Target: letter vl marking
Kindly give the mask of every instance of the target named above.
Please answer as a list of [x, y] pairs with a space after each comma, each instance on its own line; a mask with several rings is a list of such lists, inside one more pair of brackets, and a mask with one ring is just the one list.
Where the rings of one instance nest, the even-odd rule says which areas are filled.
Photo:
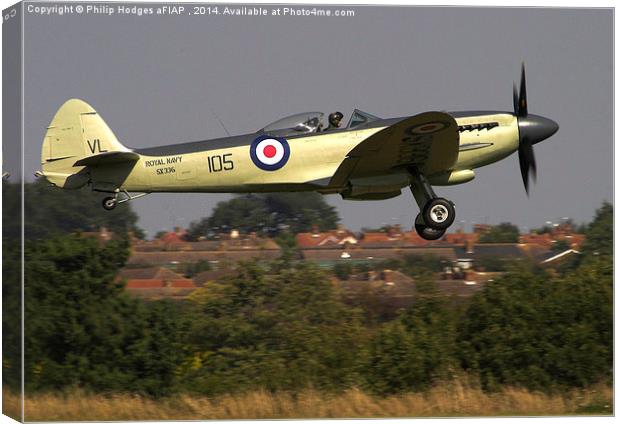
[[100, 143], [100, 139], [94, 139], [92, 145], [90, 141], [91, 140], [87, 140], [88, 145], [91, 152], [93, 154], [96, 152], [100, 153], [107, 152], [107, 150], [102, 150], [101, 147]]

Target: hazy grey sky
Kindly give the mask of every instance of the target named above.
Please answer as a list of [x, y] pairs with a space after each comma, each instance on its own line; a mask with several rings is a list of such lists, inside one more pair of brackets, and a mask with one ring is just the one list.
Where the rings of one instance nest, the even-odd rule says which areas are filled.
[[[477, 170], [474, 182], [435, 190], [456, 203], [458, 221], [496, 223], [510, 221], [522, 227], [534, 227], [566, 216], [588, 222], [602, 201], [613, 199], [613, 17], [611, 9], [440, 8], [434, 7], [343, 7], [336, 9], [353, 9], [355, 18], [318, 17], [130, 16], [77, 15], [47, 16], [25, 13], [25, 174], [39, 170], [40, 148], [45, 130], [57, 108], [68, 98], [81, 97], [96, 109], [123, 143], [131, 147], [145, 147], [226, 136], [216, 114], [232, 134], [253, 132], [281, 116], [311, 110], [342, 111], [347, 119], [355, 107], [382, 117], [404, 116], [430, 110], [512, 110], [512, 81], [518, 80], [521, 60], [526, 61], [529, 112], [557, 120], [561, 130], [550, 139], [535, 146], [539, 180], [527, 197], [523, 188], [516, 154], [499, 163]], [[216, 203], [231, 196], [210, 194], [154, 194], [133, 202], [142, 226], [151, 234], [207, 216]], [[334, 195], [325, 198], [338, 209], [344, 224], [352, 229], [398, 222], [409, 229], [418, 210], [408, 189], [398, 198], [375, 202], [351, 202]]]

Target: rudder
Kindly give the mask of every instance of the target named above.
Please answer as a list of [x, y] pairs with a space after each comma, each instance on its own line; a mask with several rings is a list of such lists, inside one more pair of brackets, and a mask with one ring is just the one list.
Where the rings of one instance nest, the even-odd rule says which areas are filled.
[[130, 152], [131, 150], [122, 145], [104, 121], [90, 105], [79, 99], [70, 99], [59, 108], [47, 129], [42, 146], [41, 159], [42, 173], [51, 183], [63, 188], [80, 188], [88, 182], [88, 177], [84, 166], [75, 166], [76, 162], [82, 159], [108, 152]]

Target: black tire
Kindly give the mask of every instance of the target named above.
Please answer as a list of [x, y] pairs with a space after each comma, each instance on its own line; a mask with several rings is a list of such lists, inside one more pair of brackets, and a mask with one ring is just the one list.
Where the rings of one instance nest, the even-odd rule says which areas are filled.
[[451, 202], [443, 198], [436, 198], [431, 200], [425, 205], [423, 213], [423, 219], [427, 226], [437, 230], [445, 230], [454, 222], [456, 213], [454, 206]]
[[415, 229], [419, 236], [426, 240], [430, 241], [440, 239], [444, 235], [446, 230], [439, 230], [429, 227], [423, 223], [421, 223], [422, 219], [419, 213], [415, 221], [414, 225]]
[[113, 197], [105, 197], [102, 202], [102, 206], [104, 209], [109, 211], [114, 209], [116, 207], [117, 203], [116, 199]]

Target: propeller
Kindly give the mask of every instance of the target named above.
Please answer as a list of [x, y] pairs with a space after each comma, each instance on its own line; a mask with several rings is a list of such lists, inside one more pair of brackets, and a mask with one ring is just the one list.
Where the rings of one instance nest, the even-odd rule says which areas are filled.
[[528, 119], [527, 96], [526, 89], [525, 66], [522, 62], [520, 88], [518, 94], [516, 86], [513, 83], [513, 99], [514, 113], [517, 117], [519, 125], [519, 143], [518, 152], [520, 168], [523, 181], [526, 192], [529, 196], [529, 176], [531, 174], [534, 181], [536, 181], [536, 163], [533, 148], [533, 142], [527, 131], [523, 131], [524, 127], [527, 128], [530, 123]]

